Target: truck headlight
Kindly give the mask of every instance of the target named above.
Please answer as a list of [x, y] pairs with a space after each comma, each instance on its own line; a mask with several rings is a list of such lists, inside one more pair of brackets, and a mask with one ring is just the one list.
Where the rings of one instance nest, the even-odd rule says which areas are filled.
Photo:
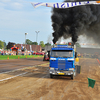
[[69, 68], [69, 70], [74, 70], [74, 68]]
[[54, 68], [52, 67], [50, 67], [50, 70], [54, 70]]

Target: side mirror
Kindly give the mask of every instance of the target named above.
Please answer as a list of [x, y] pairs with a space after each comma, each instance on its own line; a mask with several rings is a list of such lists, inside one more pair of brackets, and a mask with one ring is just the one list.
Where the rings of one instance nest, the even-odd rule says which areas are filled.
[[75, 58], [77, 58], [77, 52], [75, 52]]

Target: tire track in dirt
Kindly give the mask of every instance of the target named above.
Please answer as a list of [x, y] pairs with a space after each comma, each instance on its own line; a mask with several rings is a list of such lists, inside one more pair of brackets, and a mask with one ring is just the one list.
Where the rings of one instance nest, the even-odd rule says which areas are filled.
[[[100, 93], [100, 90], [98, 90], [97, 91], [96, 85], [94, 89], [93, 89], [89, 87], [88, 89], [88, 84], [87, 77], [91, 76], [92, 77], [96, 78], [98, 76], [95, 75], [98, 70], [96, 69], [95, 68], [95, 67], [98, 68], [97, 64], [96, 59], [90, 59], [92, 60], [89, 59], [84, 60], [86, 61], [81, 61], [82, 63], [81, 62], [82, 67], [82, 71], [81, 74], [76, 77], [75, 80], [79, 82], [75, 82], [72, 87], [72, 88], [68, 90], [68, 95], [67, 95], [62, 99], [66, 100], [66, 98], [69, 100], [98, 100], [100, 99], [96, 99], [100, 97], [99, 95], [96, 95]], [[100, 89], [100, 87], [98, 88]]]
[[[81, 67], [82, 65], [82, 69], [81, 74], [78, 74], [75, 78], [75, 80], [71, 80], [71, 78], [70, 77], [60, 76], [55, 77], [52, 79], [50, 79], [49, 74], [49, 65], [38, 66], [37, 69], [39, 70], [34, 71], [34, 69], [25, 69], [25, 72], [29, 72], [25, 75], [22, 76], [24, 77], [18, 77], [14, 79], [8, 80], [7, 82], [1, 83], [0, 84], [0, 96], [2, 97], [6, 97], [13, 98], [21, 100], [99, 100], [100, 96], [100, 86], [96, 85], [95, 86], [93, 89], [90, 87], [88, 87], [88, 84], [87, 77], [89, 77], [93, 78], [97, 80], [100, 79], [100, 74], [99, 76], [100, 70], [99, 72], [100, 68], [99, 67], [96, 59], [82, 59], [81, 57], [80, 62]], [[100, 84], [100, 82], [97, 82], [97, 84]]]
[[39, 57], [41, 58], [34, 58], [20, 59], [6, 60], [4, 60], [0, 61], [0, 73], [10, 71], [21, 68], [27, 67], [30, 66], [28, 67], [33, 66], [46, 63], [45, 60], [43, 63], [43, 57]]

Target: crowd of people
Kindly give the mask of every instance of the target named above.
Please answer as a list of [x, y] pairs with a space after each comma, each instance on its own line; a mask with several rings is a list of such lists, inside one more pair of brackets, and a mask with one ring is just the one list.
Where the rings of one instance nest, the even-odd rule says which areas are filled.
[[17, 51], [7, 50], [0, 50], [0, 55], [32, 55], [34, 53], [30, 51], [24, 51], [18, 50], [18, 53], [15, 52]]

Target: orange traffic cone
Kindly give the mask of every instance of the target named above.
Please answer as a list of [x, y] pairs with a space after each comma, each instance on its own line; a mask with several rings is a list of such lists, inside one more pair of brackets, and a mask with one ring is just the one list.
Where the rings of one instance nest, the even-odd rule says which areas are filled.
[[33, 57], [34, 59], [34, 56]]
[[19, 55], [18, 58], [19, 60]]
[[27, 56], [26, 57], [27, 59]]
[[9, 56], [7, 59], [9, 60]]

